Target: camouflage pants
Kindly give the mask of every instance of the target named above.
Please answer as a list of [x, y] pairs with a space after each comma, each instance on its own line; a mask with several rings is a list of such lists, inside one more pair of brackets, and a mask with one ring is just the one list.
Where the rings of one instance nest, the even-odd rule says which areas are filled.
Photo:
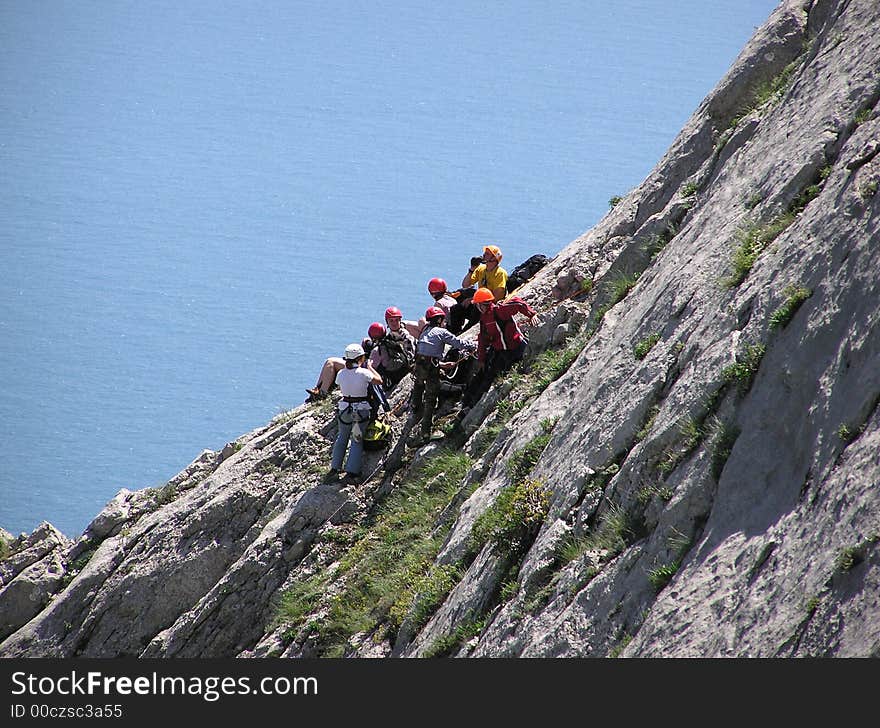
[[426, 438], [431, 435], [433, 416], [437, 405], [440, 388], [440, 378], [438, 365], [431, 360], [420, 360], [416, 362], [413, 372], [414, 382], [411, 400], [414, 413], [420, 416], [421, 426], [421, 435]]

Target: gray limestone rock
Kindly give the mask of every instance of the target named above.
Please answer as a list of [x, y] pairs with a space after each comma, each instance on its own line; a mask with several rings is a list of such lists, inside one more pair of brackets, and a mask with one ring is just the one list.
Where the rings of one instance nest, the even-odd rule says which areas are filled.
[[[533, 353], [574, 346], [570, 366], [519, 402], [515, 375], [497, 381], [444, 444], [474, 461], [452, 496], [424, 525], [426, 534], [444, 533], [433, 565], [457, 568], [462, 578], [437, 596], [429, 616], [389, 629], [377, 604], [375, 627], [350, 634], [345, 654], [360, 657], [451, 655], [465, 657], [686, 656], [875, 656], [880, 654], [880, 458], [880, 116], [880, 5], [874, 0], [784, 0], [693, 115], [649, 176], [615, 205], [595, 227], [573, 241], [517, 292], [540, 312], [540, 324], [528, 331]], [[346, 555], [368, 546], [374, 519], [411, 473], [441, 453], [439, 444], [405, 455], [384, 473], [382, 452], [364, 462], [372, 481], [345, 489], [323, 481], [335, 426], [331, 399], [300, 407], [215, 452], [207, 451], [163, 488], [120, 492], [73, 543], [46, 524], [29, 536], [11, 538], [0, 572], [0, 656], [307, 657], [321, 654], [321, 630], [347, 579]], [[550, 433], [529, 474], [549, 492], [546, 519], [523, 554], [504, 553], [487, 543], [474, 554], [473, 526], [511, 484], [510, 461], [545, 430]], [[296, 630], [277, 617], [283, 595], [317, 580], [325, 591], [311, 595]], [[411, 383], [404, 379], [391, 400], [403, 410]], [[404, 428], [404, 415], [392, 424], [397, 437]]]

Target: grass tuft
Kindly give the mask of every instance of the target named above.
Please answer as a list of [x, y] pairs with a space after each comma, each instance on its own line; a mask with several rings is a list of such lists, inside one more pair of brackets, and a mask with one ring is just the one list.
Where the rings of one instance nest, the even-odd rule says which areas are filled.
[[873, 118], [873, 109], [869, 107], [859, 112], [856, 116], [854, 120], [856, 126], [860, 126], [861, 124], [865, 123]]
[[531, 472], [550, 440], [550, 433], [546, 431], [531, 440], [523, 447], [513, 453], [506, 464], [507, 473], [512, 483], [517, 483], [525, 479]]
[[635, 286], [638, 281], [638, 275], [631, 275], [621, 274], [610, 282], [610, 287], [612, 306], [624, 299]]
[[649, 572], [648, 577], [655, 591], [658, 592], [665, 588], [675, 575], [680, 567], [680, 562], [677, 560], [671, 563], [663, 565]]
[[710, 467], [713, 478], [718, 481], [735, 443], [741, 433], [736, 426], [723, 422], [714, 415], [709, 425], [711, 435], [709, 448], [711, 454]]
[[795, 221], [797, 215], [792, 210], [781, 214], [765, 225], [752, 224], [739, 231], [737, 235], [738, 245], [732, 256], [730, 264], [732, 270], [729, 275], [721, 279], [721, 284], [728, 289], [737, 287], [745, 280], [761, 253], [786, 229]]
[[735, 363], [727, 366], [722, 371], [722, 378], [727, 383], [735, 383], [740, 394], [744, 395], [749, 389], [756, 374], [766, 350], [764, 345], [759, 344], [745, 346], [743, 353], [737, 356]]
[[654, 332], [637, 343], [634, 347], [633, 351], [634, 357], [638, 360], [644, 359], [650, 351], [659, 341], [661, 337], [660, 332]]
[[799, 286], [789, 285], [784, 289], [783, 293], [785, 300], [771, 315], [769, 324], [771, 329], [782, 328], [788, 324], [802, 304], [805, 301], [812, 295], [812, 291], [804, 286]]
[[459, 626], [449, 635], [438, 639], [427, 649], [423, 655], [426, 658], [440, 658], [450, 656], [466, 642], [480, 634], [485, 626], [485, 620], [476, 620], [467, 622]]

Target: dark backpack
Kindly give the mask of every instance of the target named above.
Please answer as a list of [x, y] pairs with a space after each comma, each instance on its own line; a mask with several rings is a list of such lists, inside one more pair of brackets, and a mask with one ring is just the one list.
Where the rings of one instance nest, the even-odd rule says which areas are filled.
[[398, 371], [402, 368], [411, 369], [414, 362], [414, 353], [413, 348], [405, 337], [398, 338], [389, 332], [381, 340], [379, 344], [385, 351], [390, 362], [385, 368], [389, 371]]
[[549, 262], [549, 258], [541, 254], [537, 254], [532, 256], [518, 266], [509, 274], [507, 282], [507, 292], [509, 293], [520, 287], [530, 279]]

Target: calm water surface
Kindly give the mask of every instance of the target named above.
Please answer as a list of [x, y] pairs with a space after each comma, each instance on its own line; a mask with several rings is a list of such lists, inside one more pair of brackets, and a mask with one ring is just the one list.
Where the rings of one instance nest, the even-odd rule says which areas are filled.
[[470, 257], [490, 242], [501, 245], [510, 268], [537, 251], [551, 256], [601, 219], [610, 199], [640, 183], [776, 3], [767, 1], [489, 2], [285, 2], [3, 0], [0, 4], [0, 360], [0, 429], [5, 455], [0, 466], [0, 526], [18, 534], [46, 520], [75, 537], [119, 489], [162, 485], [206, 448], [215, 449], [301, 402], [324, 357], [359, 339], [389, 304], [416, 318], [428, 304], [424, 283], [435, 274], [457, 284]]

